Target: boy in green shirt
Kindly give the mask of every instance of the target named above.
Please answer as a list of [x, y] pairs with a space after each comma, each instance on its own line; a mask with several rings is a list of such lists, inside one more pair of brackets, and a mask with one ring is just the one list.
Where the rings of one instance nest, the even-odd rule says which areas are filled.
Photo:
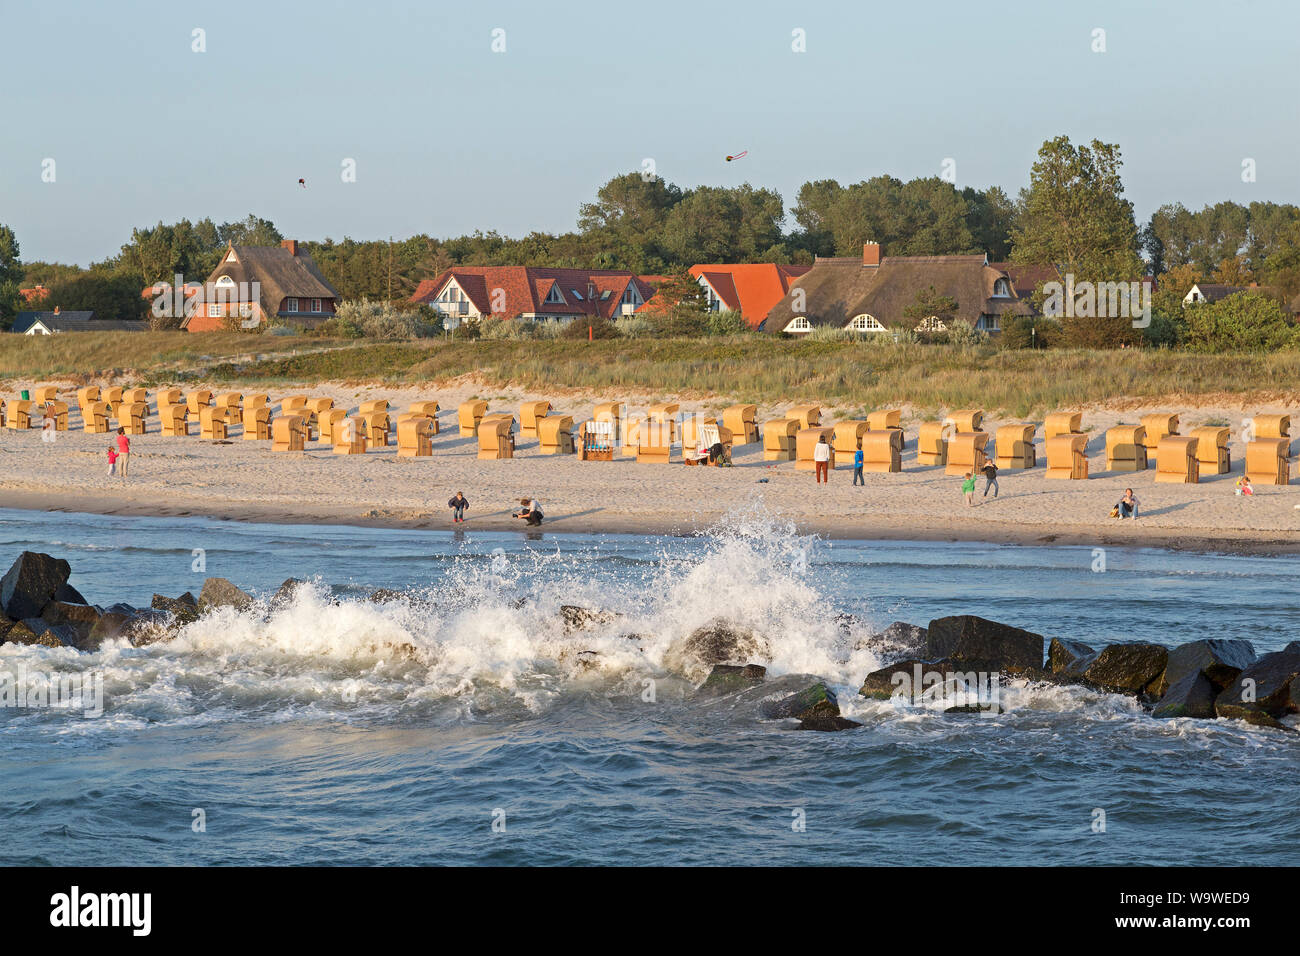
[[968, 506], [972, 506], [976, 482], [971, 472], [966, 472], [964, 478], [962, 485], [962, 492]]

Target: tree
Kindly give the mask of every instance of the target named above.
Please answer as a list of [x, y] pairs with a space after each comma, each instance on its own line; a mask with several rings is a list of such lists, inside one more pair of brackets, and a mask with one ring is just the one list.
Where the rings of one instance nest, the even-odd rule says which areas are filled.
[[0, 224], [0, 330], [6, 330], [10, 328], [19, 308], [21, 299], [20, 287], [24, 277], [24, 271], [20, 258], [20, 247], [15, 234], [10, 227]]
[[596, 201], [580, 205], [578, 225], [584, 237], [594, 241], [611, 255], [612, 264], [638, 271], [662, 267], [663, 257], [660, 241], [668, 214], [682, 199], [682, 190], [659, 177], [646, 178], [640, 173], [634, 172], [615, 177], [598, 189]]
[[745, 184], [737, 188], [700, 187], [687, 193], [668, 213], [663, 228], [663, 246], [672, 264], [679, 268], [705, 262], [756, 262], [782, 241], [781, 224], [784, 218], [784, 205], [779, 193]]
[[125, 320], [138, 320], [146, 317], [148, 302], [141, 296], [141, 287], [132, 275], [114, 275], [96, 271], [91, 271], [56, 282], [49, 286], [49, 294], [43, 301], [44, 308], [51, 310], [57, 307], [63, 311], [94, 311], [96, 319]]
[[930, 285], [927, 289], [919, 290], [912, 304], [904, 308], [903, 313], [904, 317], [913, 320], [913, 328], [926, 319], [935, 316], [946, 323], [958, 310], [959, 304], [955, 298], [938, 293], [934, 286]]
[[1057, 345], [1062, 333], [1060, 324], [1052, 320], [1035, 316], [1015, 316], [1005, 326], [998, 339], [998, 345], [1004, 349], [1045, 349]]
[[658, 289], [655, 295], [638, 314], [643, 314], [658, 334], [669, 336], [694, 336], [703, 334], [708, 308], [705, 292], [697, 280], [686, 271], [669, 277]]
[[1011, 252], [1011, 234], [1015, 213], [1015, 205], [1000, 187], [992, 186], [980, 192], [969, 186], [962, 189], [961, 194], [967, 205], [966, 222], [976, 248], [987, 253], [991, 261], [1005, 261]]
[[1254, 281], [1254, 276], [1246, 263], [1245, 256], [1237, 255], [1232, 257], [1221, 260], [1215, 270], [1212, 277], [1215, 283], [1233, 286], [1246, 286]]
[[1297, 329], [1292, 325], [1281, 307], [1273, 298], [1256, 291], [1246, 291], [1232, 295], [1212, 304], [1203, 304], [1187, 309], [1186, 344], [1191, 350], [1205, 352], [1234, 351], [1262, 352], [1297, 347]]
[[1119, 147], [1094, 140], [1090, 146], [1076, 147], [1064, 135], [1044, 143], [1032, 168], [1030, 186], [1021, 192], [1013, 233], [1012, 260], [1023, 264], [1054, 264], [1064, 274], [1072, 274], [1080, 281], [1128, 281], [1142, 274], [1142, 264], [1138, 254], [1138, 235], [1131, 202], [1124, 198], [1120, 170], [1122, 164]]

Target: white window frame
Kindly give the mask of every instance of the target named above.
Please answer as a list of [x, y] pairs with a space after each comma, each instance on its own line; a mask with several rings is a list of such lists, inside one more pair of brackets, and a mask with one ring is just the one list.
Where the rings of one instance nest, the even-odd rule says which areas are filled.
[[1009, 281], [1005, 277], [1001, 277], [995, 280], [993, 293], [993, 297], [1002, 298], [1010, 298], [1011, 296]]
[[917, 325], [916, 331], [921, 332], [944, 332], [948, 330], [947, 324], [937, 316], [932, 315], [925, 318]]
[[783, 331], [792, 333], [801, 332], [810, 332], [812, 328], [811, 324], [806, 316], [801, 315], [792, 318]]
[[544, 300], [545, 304], [558, 304], [563, 305], [567, 303], [557, 282], [552, 285]]
[[291, 313], [298, 313], [299, 309], [298, 307], [299, 301], [297, 297], [288, 297], [286, 301], [286, 312]]
[[887, 331], [886, 327], [873, 316], [865, 313], [855, 316], [850, 322], [847, 328], [852, 331], [863, 332], [882, 332]]
[[322, 312], [322, 300], [319, 298], [313, 298], [311, 301], [311, 313], [318, 313]]

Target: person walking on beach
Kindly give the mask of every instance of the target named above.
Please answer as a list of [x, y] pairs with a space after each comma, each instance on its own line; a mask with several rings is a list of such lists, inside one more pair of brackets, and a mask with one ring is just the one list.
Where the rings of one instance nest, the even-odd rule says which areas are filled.
[[126, 478], [128, 471], [128, 464], [130, 453], [130, 442], [129, 438], [125, 433], [124, 427], [119, 427], [117, 431], [117, 435], [116, 439], [118, 451], [118, 457], [120, 460], [120, 469], [119, 473], [122, 478]]
[[1137, 519], [1139, 503], [1131, 488], [1127, 488], [1123, 497], [1117, 506], [1119, 510], [1119, 517], [1122, 519], [1130, 517], [1135, 520]]
[[541, 510], [540, 504], [537, 499], [531, 499], [525, 498], [520, 500], [521, 507], [520, 511], [514, 514], [513, 517], [524, 519], [529, 526], [539, 526], [542, 522], [544, 516]]
[[973, 506], [973, 500], [976, 484], [976, 480], [971, 472], [965, 472], [964, 479], [962, 485], [962, 490], [967, 506]]
[[828, 483], [829, 464], [831, 456], [831, 447], [827, 441], [826, 436], [823, 434], [814, 449], [814, 458], [816, 479], [816, 483]]
[[118, 453], [114, 445], [110, 443], [108, 447], [107, 456], [109, 464], [109, 476], [116, 476], [116, 464], [118, 457]]
[[860, 446], [855, 450], [854, 461], [854, 471], [853, 486], [861, 485], [866, 486], [863, 475], [864, 457], [862, 448]]
[[453, 512], [453, 523], [460, 523], [465, 521], [464, 512], [469, 508], [469, 501], [464, 497], [463, 492], [458, 491], [454, 497], [449, 500], [448, 506]]
[[986, 479], [986, 483], [984, 487], [982, 497], [987, 497], [990, 489], [992, 489], [994, 498], [997, 498], [999, 489], [997, 477], [998, 469], [992, 460], [986, 459], [986, 462], [981, 470]]

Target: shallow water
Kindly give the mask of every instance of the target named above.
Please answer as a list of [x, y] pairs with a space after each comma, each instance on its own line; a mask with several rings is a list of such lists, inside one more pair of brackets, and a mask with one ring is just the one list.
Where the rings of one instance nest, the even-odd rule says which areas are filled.
[[[765, 514], [738, 515], [731, 531], [706, 538], [414, 532], [0, 511], [0, 565], [27, 548], [69, 559], [75, 584], [92, 602], [148, 604], [152, 593], [198, 592], [206, 575], [224, 576], [267, 600], [287, 576], [313, 579], [292, 601], [206, 617], [169, 643], [97, 653], [0, 646], [0, 670], [103, 673], [106, 706], [100, 717], [51, 708], [0, 711], [0, 862], [107, 863], [984, 863], [1295, 864], [1300, 861], [1300, 736], [1227, 722], [1153, 721], [1132, 700], [1075, 689], [1003, 685], [1003, 714], [989, 720], [856, 697], [862, 677], [882, 662], [860, 639], [875, 626], [967, 612], [1086, 642], [1248, 637], [1262, 653], [1295, 639], [1297, 559], [1175, 554], [1161, 551], [892, 542], [826, 542], [799, 536]], [[679, 644], [692, 629], [720, 615], [765, 637], [769, 684], [717, 700], [696, 699]], [[802, 733], [758, 717], [759, 700], [799, 687], [811, 673], [835, 685], [844, 712], [866, 726], [839, 734]], [[612, 609], [624, 616], [592, 631], [565, 635], [557, 613], [561, 603]], [[366, 598], [375, 587], [401, 590], [407, 599], [375, 603]], [[843, 629], [845, 612], [863, 622]]]

